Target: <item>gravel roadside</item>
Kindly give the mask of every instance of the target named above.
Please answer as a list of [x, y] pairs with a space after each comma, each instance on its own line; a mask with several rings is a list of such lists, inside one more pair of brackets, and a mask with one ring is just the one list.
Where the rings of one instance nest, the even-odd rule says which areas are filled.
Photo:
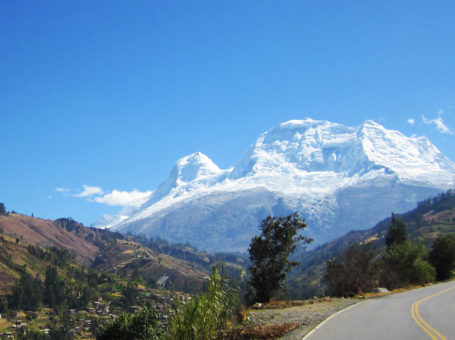
[[266, 305], [264, 309], [252, 309], [247, 312], [247, 320], [244, 326], [265, 325], [291, 323], [299, 323], [299, 327], [280, 338], [285, 340], [296, 339], [300, 339], [320, 323], [333, 314], [354, 304], [364, 300], [365, 299], [345, 298], [331, 298], [306, 302], [302, 305], [278, 309], [267, 309]]

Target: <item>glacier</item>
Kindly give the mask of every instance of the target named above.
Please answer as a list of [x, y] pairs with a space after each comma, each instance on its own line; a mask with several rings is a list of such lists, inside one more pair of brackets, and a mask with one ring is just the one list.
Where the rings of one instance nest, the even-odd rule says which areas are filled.
[[309, 226], [305, 232], [315, 239], [314, 245], [336, 238], [349, 230], [369, 228], [392, 212], [402, 212], [414, 207], [416, 202], [453, 187], [455, 182], [455, 164], [445, 156], [425, 137], [408, 137], [398, 131], [385, 129], [382, 125], [370, 120], [360, 126], [352, 127], [333, 122], [308, 119], [287, 121], [263, 133], [246, 151], [234, 166], [228, 169], [221, 169], [207, 156], [199, 152], [183, 157], [176, 162], [168, 178], [157, 187], [143, 205], [114, 216], [104, 216], [92, 225], [118, 231], [163, 238], [173, 242], [187, 242], [201, 249], [209, 251], [246, 251], [253, 235], [258, 234], [260, 221], [268, 215], [284, 215], [298, 210]]

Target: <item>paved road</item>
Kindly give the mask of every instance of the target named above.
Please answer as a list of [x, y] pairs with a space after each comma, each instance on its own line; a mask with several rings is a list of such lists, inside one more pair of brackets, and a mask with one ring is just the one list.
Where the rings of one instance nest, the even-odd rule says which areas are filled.
[[354, 340], [358, 339], [379, 340], [387, 339], [438, 340], [455, 339], [455, 281], [439, 284], [403, 293], [391, 295], [386, 297], [362, 302], [334, 316], [303, 339], [307, 340], [341, 340], [345, 339]]

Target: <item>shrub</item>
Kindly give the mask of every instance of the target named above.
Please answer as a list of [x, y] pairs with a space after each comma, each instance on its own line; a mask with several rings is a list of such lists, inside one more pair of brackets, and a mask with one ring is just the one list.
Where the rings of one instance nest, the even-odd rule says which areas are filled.
[[214, 268], [212, 274], [207, 291], [203, 294], [199, 294], [185, 305], [182, 300], [177, 300], [175, 307], [175, 315], [171, 318], [167, 338], [173, 340], [216, 339], [219, 333], [225, 326], [227, 320], [231, 317], [234, 308], [238, 302], [238, 298], [237, 291], [231, 287], [229, 282], [225, 278], [219, 274], [218, 270]]
[[411, 284], [421, 284], [434, 281], [435, 279], [435, 272], [433, 267], [428, 262], [428, 253], [424, 246], [416, 244], [407, 241], [400, 244], [394, 244], [387, 249], [387, 252], [384, 256], [384, 270], [381, 276], [381, 283], [390, 289], [401, 287]]
[[455, 267], [455, 234], [449, 234], [447, 235], [441, 236], [436, 239], [432, 246], [432, 249], [430, 255], [430, 261], [433, 265], [435, 267], [437, 280], [444, 280], [449, 279], [452, 275], [452, 271]]
[[160, 322], [159, 314], [153, 309], [145, 307], [143, 309], [132, 314], [128, 313], [123, 313], [113, 320], [108, 323], [97, 333], [96, 338], [98, 340], [120, 340], [125, 339], [148, 340], [154, 340], [160, 338], [159, 326]]
[[354, 243], [350, 243], [340, 256], [338, 260], [330, 260], [326, 262], [327, 268], [327, 272], [325, 278], [329, 287], [334, 295], [339, 296], [353, 296], [359, 293], [372, 290], [375, 286], [377, 273], [377, 266], [374, 261], [375, 253], [370, 244], [360, 245]]

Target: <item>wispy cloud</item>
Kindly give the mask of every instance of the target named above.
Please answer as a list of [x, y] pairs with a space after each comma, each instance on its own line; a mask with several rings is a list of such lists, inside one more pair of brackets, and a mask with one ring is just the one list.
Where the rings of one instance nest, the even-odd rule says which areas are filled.
[[96, 195], [100, 195], [104, 193], [101, 187], [95, 186], [93, 186], [83, 185], [83, 191], [80, 193], [72, 195], [75, 197], [90, 197]]
[[414, 125], [415, 123], [415, 119], [414, 118], [409, 118], [407, 121], [410, 125]]
[[[449, 127], [444, 123], [442, 117], [440, 116], [436, 118], [432, 119], [429, 119], [424, 116], [422, 116], [422, 122], [426, 125], [430, 126], [434, 126], [438, 131], [444, 134], [453, 134], [453, 133]], [[440, 109], [439, 114], [441, 114], [442, 113]]]
[[113, 206], [138, 206], [144, 203], [154, 191], [141, 192], [136, 189], [130, 192], [126, 191], [120, 191], [114, 189], [112, 192], [103, 196], [95, 197], [94, 200], [99, 203], [107, 204]]
[[69, 192], [71, 190], [66, 188], [57, 187], [56, 189], [55, 187], [55, 191], [63, 193]]

